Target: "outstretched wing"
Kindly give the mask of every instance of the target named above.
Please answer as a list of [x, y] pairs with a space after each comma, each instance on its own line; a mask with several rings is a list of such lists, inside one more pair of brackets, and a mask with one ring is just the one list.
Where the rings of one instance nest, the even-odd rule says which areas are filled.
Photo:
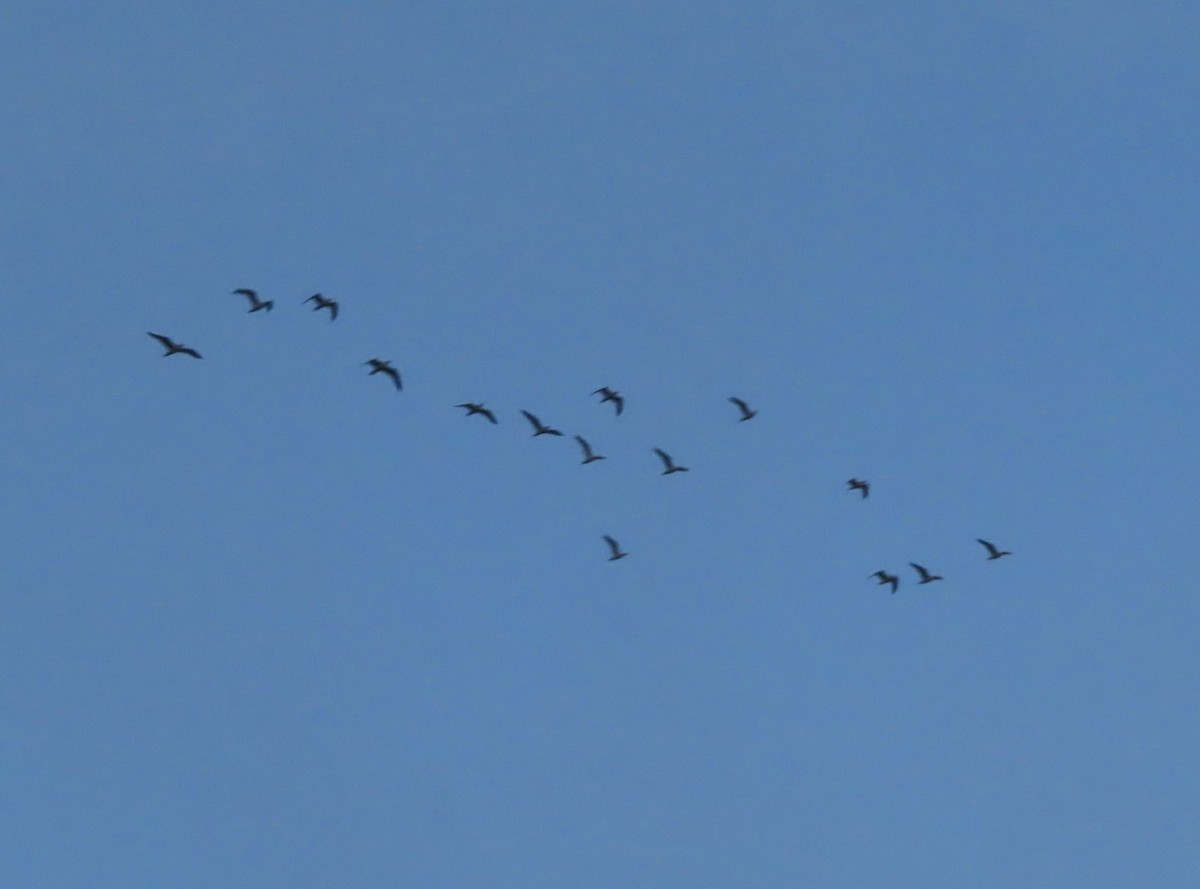
[[255, 290], [247, 288], [239, 288], [232, 291], [233, 294], [243, 295], [249, 298], [253, 302], [257, 302], [258, 298], [258, 294]]
[[920, 574], [923, 579], [930, 577], [929, 571], [924, 567], [916, 563], [909, 562], [910, 566], [916, 570]]
[[614, 557], [620, 553], [618, 542], [615, 539], [608, 535], [603, 535], [603, 538], [607, 543]]
[[526, 410], [522, 409], [521, 412], [533, 426], [535, 430], [539, 431], [544, 428], [539, 419], [534, 415]]
[[998, 554], [998, 550], [996, 546], [988, 541], [980, 538], [976, 538], [977, 542], [983, 545], [988, 551], [993, 556]]
[[338, 302], [330, 300], [326, 305], [330, 309], [331, 317], [331, 321], [336, 320], [338, 315]]
[[729, 401], [737, 406], [743, 414], [749, 413], [749, 405], [743, 400], [736, 397], [729, 397]]
[[159, 334], [151, 332], [147, 333], [167, 349], [173, 349], [176, 345], [169, 337]]
[[668, 469], [672, 468], [674, 464], [669, 454], [657, 447], [653, 449], [665, 466]]
[[580, 445], [584, 453], [585, 458], [593, 456], [592, 450], [588, 442], [580, 435], [575, 435], [574, 438]]

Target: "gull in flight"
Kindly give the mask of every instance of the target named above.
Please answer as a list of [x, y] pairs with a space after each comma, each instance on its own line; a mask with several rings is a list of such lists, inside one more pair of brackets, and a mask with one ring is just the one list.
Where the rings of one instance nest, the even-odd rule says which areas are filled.
[[545, 425], [533, 414], [525, 410], [520, 411], [529, 421], [533, 426], [535, 430], [534, 437], [545, 434], [557, 436], [562, 436], [563, 432]]
[[478, 414], [484, 416], [493, 424], [498, 424], [494, 414], [491, 410], [484, 407], [482, 403], [463, 403], [455, 406], [468, 410], [466, 416], [468, 417], [474, 414]]
[[596, 390], [591, 394], [602, 394], [601, 403], [610, 401], [614, 402], [616, 414], [619, 415], [623, 412], [624, 397], [618, 392], [608, 387], [602, 387]]
[[896, 592], [899, 582], [898, 576], [890, 574], [883, 570], [872, 573], [871, 577], [878, 578], [878, 585], [890, 584], [892, 594]]
[[730, 397], [728, 400], [739, 408], [742, 414], [740, 421], [746, 421], [751, 419], [757, 414], [757, 410], [752, 410], [745, 401], [736, 397]]
[[869, 494], [869, 484], [866, 480], [862, 480], [855, 478], [853, 478], [848, 481], [848, 490], [860, 490], [863, 499], [867, 498]]
[[198, 359], [203, 358], [197, 351], [174, 341], [166, 336], [148, 331], [149, 335], [160, 342], [166, 350], [163, 357], [165, 357], [175, 354], [185, 354]]
[[1011, 551], [1001, 551], [992, 543], [984, 539], [976, 538], [976, 540], [986, 548], [989, 553], [988, 560], [993, 560], [1003, 557], [1001, 556], [1012, 555]]
[[581, 435], [575, 435], [574, 437], [581, 447], [584, 454], [584, 458], [581, 463], [585, 465], [597, 461], [605, 459], [603, 455], [595, 454], [589, 443]]
[[273, 307], [273, 301], [269, 300], [260, 300], [257, 291], [249, 288], [240, 288], [232, 291], [233, 294], [242, 295], [249, 299], [251, 307], [248, 311], [251, 313], [265, 309], [270, 312]]
[[608, 561], [614, 561], [625, 557], [629, 553], [621, 551], [618, 542], [612, 537], [608, 535], [603, 535], [603, 538], [607, 543], [612, 553]]
[[312, 311], [316, 311], [327, 309], [330, 311], [330, 321], [336, 320], [338, 313], [338, 302], [332, 299], [325, 298], [319, 292], [311, 296], [304, 301], [305, 303], [312, 302], [316, 303]]
[[916, 563], [909, 563], [918, 573], [921, 578], [918, 584], [923, 584], [938, 580], [944, 579], [943, 576], [932, 574], [924, 567]]
[[372, 367], [368, 375], [374, 375], [378, 373], [383, 373], [390, 377], [393, 381], [397, 390], [402, 390], [402, 384], [399, 372], [388, 361], [376, 358], [373, 358], [363, 363]]
[[675, 464], [670, 455], [657, 447], [652, 450], [657, 454], [664, 464], [665, 468], [662, 474], [665, 475], [677, 472], [686, 472], [690, 470], [686, 467]]

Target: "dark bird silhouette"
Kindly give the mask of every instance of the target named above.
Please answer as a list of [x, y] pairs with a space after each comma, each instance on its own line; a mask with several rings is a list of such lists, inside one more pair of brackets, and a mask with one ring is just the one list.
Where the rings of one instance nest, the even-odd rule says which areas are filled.
[[256, 291], [248, 288], [240, 288], [232, 291], [233, 294], [242, 295], [249, 299], [251, 307], [248, 311], [251, 313], [264, 309], [271, 311], [273, 307], [273, 301], [269, 300], [260, 300]]
[[882, 585], [887, 584], [891, 584], [891, 592], [894, 594], [897, 590], [899, 582], [898, 576], [890, 574], [883, 570], [872, 573], [871, 577], [878, 578], [878, 584]]
[[400, 374], [388, 361], [376, 358], [373, 358], [363, 363], [372, 367], [368, 375], [374, 375], [378, 373], [383, 373], [390, 377], [393, 381], [397, 390], [402, 390], [402, 383]]
[[923, 584], [944, 579], [943, 576], [932, 574], [924, 567], [916, 563], [909, 563], [911, 567], [917, 571], [921, 578], [918, 584]]
[[337, 301], [323, 297], [319, 292], [311, 296], [304, 301], [305, 303], [312, 302], [316, 303], [313, 309], [314, 312], [327, 308], [330, 312], [330, 321], [336, 320], [338, 313], [338, 309], [339, 305]]
[[728, 400], [739, 408], [742, 414], [740, 421], [746, 421], [751, 419], [757, 415], [757, 410], [751, 409], [745, 401], [736, 397], [730, 397]]
[[575, 435], [574, 437], [581, 447], [584, 454], [584, 458], [581, 463], [585, 465], [597, 461], [605, 459], [605, 457], [594, 453], [589, 443], [581, 435]]
[[197, 351], [174, 341], [166, 336], [148, 331], [149, 335], [160, 342], [166, 350], [163, 357], [165, 357], [175, 354], [185, 354], [198, 359], [203, 358]]
[[520, 411], [529, 421], [533, 426], [535, 430], [534, 437], [545, 434], [557, 436], [562, 436], [563, 432], [545, 425], [533, 414], [525, 410]]
[[686, 467], [675, 464], [670, 455], [658, 448], [653, 448], [654, 452], [657, 454], [664, 464], [665, 468], [662, 474], [664, 475], [679, 472], [686, 472], [690, 470]]
[[853, 478], [848, 481], [848, 490], [860, 490], [863, 499], [867, 498], [869, 494], [869, 482], [855, 478]]
[[482, 403], [468, 403], [456, 405], [458, 407], [466, 409], [468, 417], [474, 414], [478, 414], [484, 416], [493, 424], [499, 424], [494, 414], [491, 410], [484, 407]]
[[615, 411], [618, 416], [623, 412], [624, 398], [620, 393], [608, 387], [602, 387], [596, 390], [591, 394], [602, 394], [601, 403], [612, 401], [615, 406]]
[[989, 553], [988, 560], [994, 560], [1012, 554], [1011, 551], [1000, 551], [995, 545], [988, 541], [980, 538], [975, 539], [986, 548]]
[[608, 535], [603, 535], [603, 538], [607, 543], [612, 553], [608, 561], [613, 561], [621, 559], [629, 554], [620, 550], [618, 542], [615, 539]]

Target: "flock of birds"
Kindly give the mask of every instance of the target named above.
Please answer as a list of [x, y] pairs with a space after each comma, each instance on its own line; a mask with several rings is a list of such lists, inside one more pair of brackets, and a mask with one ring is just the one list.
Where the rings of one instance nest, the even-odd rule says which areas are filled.
[[[388, 360], [372, 358], [363, 363], [371, 368], [367, 376], [382, 374], [391, 379], [398, 392], [403, 390], [402, 376]], [[199, 359], [203, 357], [198, 351], [163, 334], [147, 332], [165, 348], [164, 357], [180, 354]], [[257, 291], [250, 288], [237, 288], [231, 294], [243, 296], [250, 302], [249, 312], [273, 311], [274, 301], [261, 299]], [[337, 320], [340, 303], [317, 293], [304, 300], [304, 304], [313, 303], [313, 312], [328, 311], [330, 321]], [[613, 403], [616, 416], [623, 414], [625, 399], [619, 392], [604, 385], [591, 394], [601, 396], [600, 403]], [[534, 437], [545, 435], [562, 437], [564, 432], [545, 424], [534, 414], [526, 410], [520, 412], [532, 426]], [[481, 403], [467, 402], [454, 406], [465, 409], [467, 417], [478, 415], [498, 426], [498, 421], [494, 412]], [[654, 451], [664, 466], [662, 476], [689, 471], [688, 467], [677, 464], [668, 452], [656, 447]], [[579, 435], [573, 435], [583, 453], [583, 466], [606, 458], [597, 454], [587, 440]], [[880, 585], [889, 585], [893, 594], [897, 591], [900, 581], [899, 576], [882, 569], [870, 575]], [[741, 422], [753, 419], [759, 413], [740, 397], [729, 397], [729, 401], [739, 409]], [[945, 579], [918, 563], [909, 562], [919, 578], [921, 585]], [[610, 551], [609, 561], [617, 561], [629, 555], [611, 535], [602, 535]], [[986, 549], [988, 561], [1011, 555], [1011, 551], [1001, 550], [987, 539], [975, 538]], [[862, 499], [869, 498], [870, 484], [866, 479], [850, 478], [847, 483], [849, 492], [859, 491]]]

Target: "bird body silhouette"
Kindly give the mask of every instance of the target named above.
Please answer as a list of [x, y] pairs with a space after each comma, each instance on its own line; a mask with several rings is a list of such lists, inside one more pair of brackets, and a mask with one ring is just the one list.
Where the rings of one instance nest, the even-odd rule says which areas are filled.
[[466, 409], [468, 417], [474, 414], [478, 414], [484, 416], [493, 424], [499, 424], [494, 414], [491, 410], [484, 407], [482, 403], [468, 403], [456, 405], [458, 407]]
[[547, 435], [562, 436], [563, 434], [561, 431], [545, 425], [536, 416], [522, 408], [521, 412], [527, 419], [535, 429], [533, 436]]
[[757, 415], [757, 410], [752, 410], [745, 401], [736, 397], [729, 397], [729, 401], [738, 407], [742, 414], [739, 420], [743, 422], [751, 419]]
[[909, 562], [910, 566], [917, 571], [921, 578], [918, 584], [923, 584], [944, 579], [942, 576], [933, 574], [924, 567], [916, 563]]
[[260, 300], [256, 291], [249, 288], [239, 288], [232, 291], [233, 294], [242, 295], [248, 298], [250, 305], [249, 313], [257, 312], [264, 309], [270, 312], [273, 308], [273, 301], [269, 300]]
[[604, 456], [595, 454], [590, 445], [581, 435], [575, 435], [574, 438], [579, 444], [584, 454], [584, 458], [581, 463], [585, 465], [600, 460], [606, 459]]
[[661, 474], [666, 475], [678, 472], [686, 472], [690, 470], [686, 467], [677, 465], [668, 453], [658, 448], [653, 448], [654, 452], [657, 454], [664, 464], [665, 468]]
[[848, 481], [848, 490], [860, 490], [863, 499], [867, 498], [869, 494], [869, 484], [867, 481], [853, 478]]
[[374, 375], [378, 373], [382, 373], [388, 376], [392, 379], [397, 390], [402, 390], [402, 383], [400, 374], [388, 361], [376, 358], [373, 358], [363, 363], [372, 367], [368, 375]]
[[899, 579], [897, 575], [890, 574], [883, 570], [880, 570], [869, 576], [878, 578], [878, 584], [882, 585], [886, 584], [890, 584], [893, 595], [898, 589]]
[[313, 309], [314, 312], [327, 308], [330, 312], [330, 320], [332, 321], [337, 319], [339, 305], [337, 301], [323, 297], [319, 292], [311, 296], [304, 301], [305, 303], [312, 302], [316, 303]]
[[619, 392], [608, 387], [602, 387], [596, 390], [591, 394], [602, 394], [601, 403], [612, 401], [614, 403], [616, 416], [623, 412], [624, 398]]
[[197, 359], [203, 358], [197, 351], [174, 341], [170, 338], [166, 336], [148, 331], [148, 334], [159, 342], [166, 350], [163, 357], [167, 357], [174, 354], [183, 354], [188, 355]]
[[626, 557], [629, 553], [621, 551], [618, 542], [612, 537], [608, 535], [603, 535], [603, 539], [608, 543], [611, 553], [608, 561], [614, 561]]
[[977, 542], [983, 545], [989, 552], [988, 560], [995, 560], [1008, 555], [1012, 555], [1011, 551], [1001, 551], [993, 544], [983, 539], [976, 538]]

